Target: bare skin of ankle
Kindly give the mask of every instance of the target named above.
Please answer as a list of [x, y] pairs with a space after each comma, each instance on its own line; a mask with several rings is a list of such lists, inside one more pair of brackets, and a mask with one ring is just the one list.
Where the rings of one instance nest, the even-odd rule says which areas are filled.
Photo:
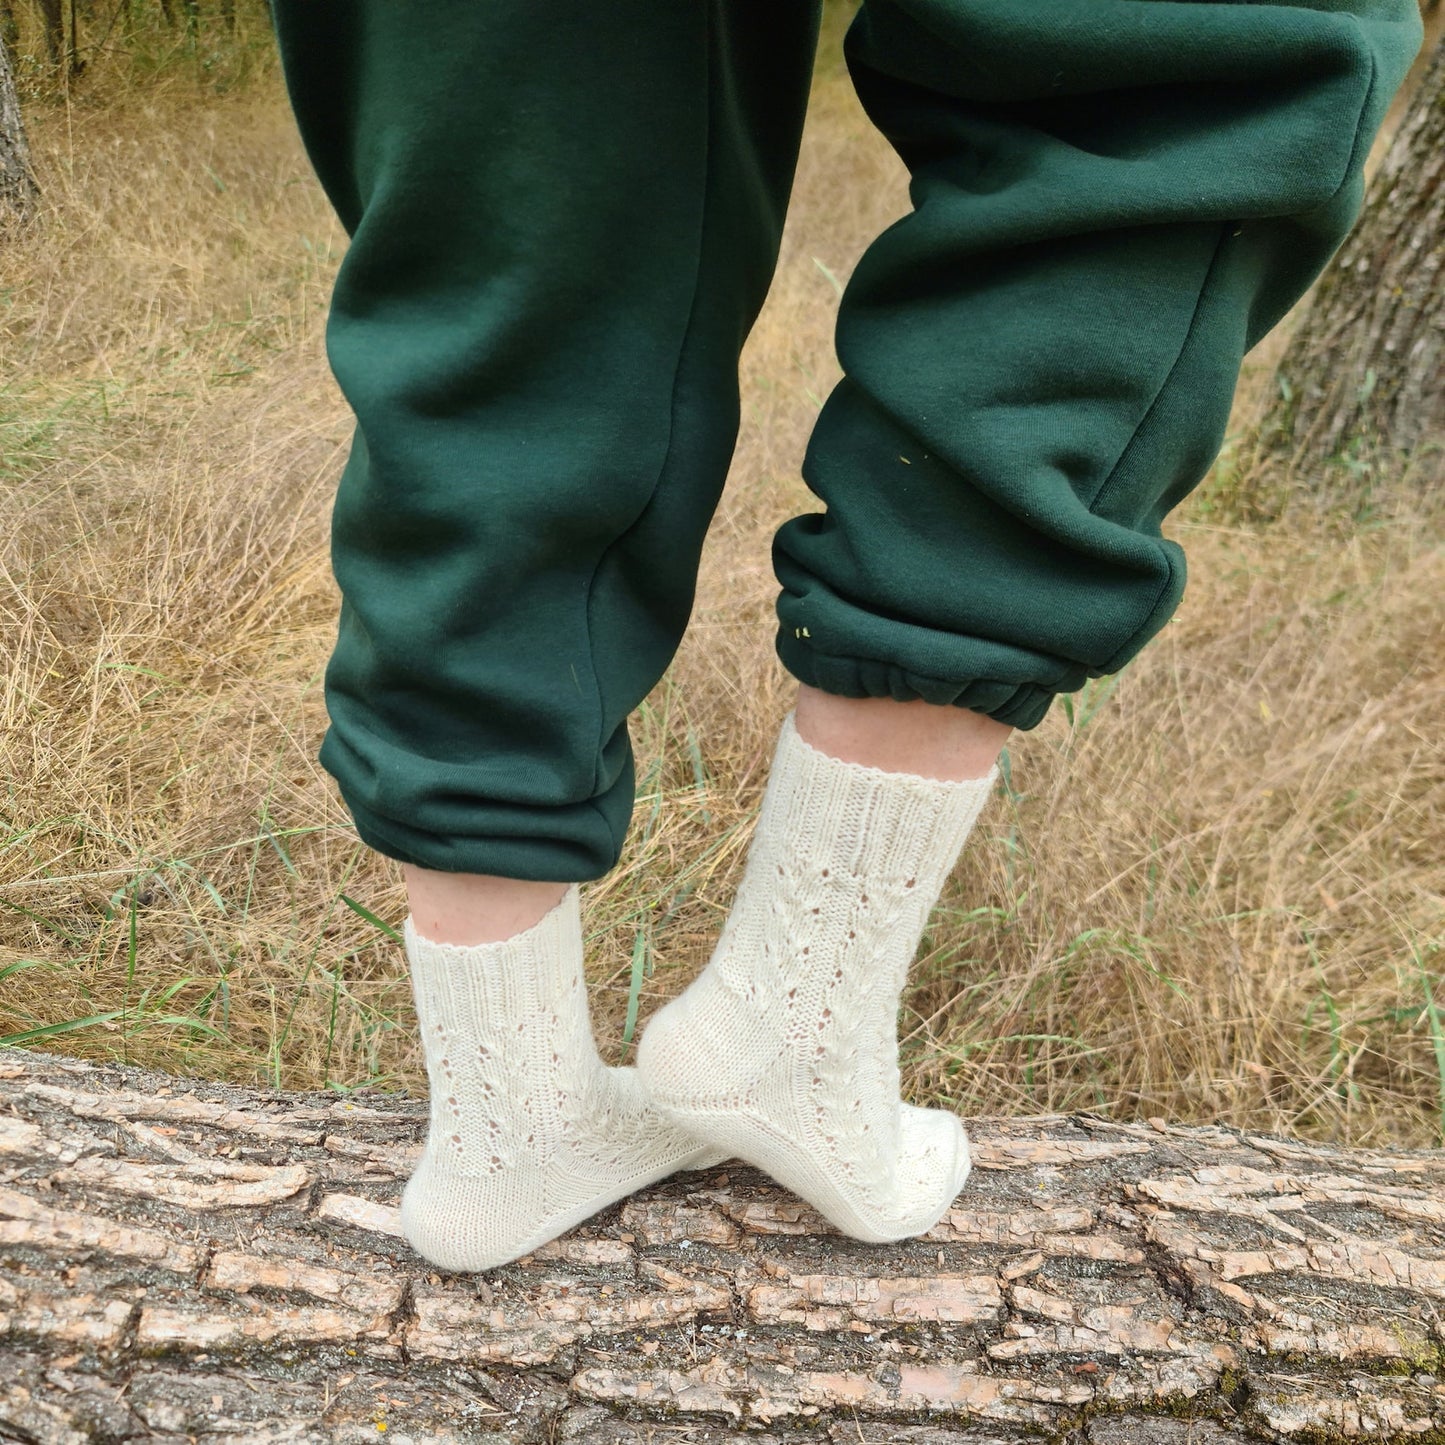
[[[881, 769], [952, 781], [980, 778], [989, 772], [1013, 728], [970, 710], [918, 701], [843, 698], [803, 685], [798, 692], [795, 722], [803, 740], [833, 757]], [[401, 864], [416, 930], [431, 941], [468, 946], [505, 940], [531, 927], [562, 900], [568, 884], [508, 879], [491, 875], [445, 872]]]
[[430, 941], [468, 946], [505, 940], [535, 925], [562, 900], [569, 884], [538, 882], [471, 873], [443, 872], [401, 863], [416, 931]]
[[902, 772], [947, 781], [960, 781], [984, 777], [995, 763], [1013, 728], [969, 709], [917, 700], [902, 702], [887, 698], [851, 699], [830, 694], [800, 684], [794, 721], [801, 739], [835, 758], [894, 772]]

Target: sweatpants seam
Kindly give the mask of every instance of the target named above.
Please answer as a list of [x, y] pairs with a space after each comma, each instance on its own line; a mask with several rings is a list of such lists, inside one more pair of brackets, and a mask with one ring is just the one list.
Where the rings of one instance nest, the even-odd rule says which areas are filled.
[[1110, 470], [1088, 504], [1088, 513], [1096, 516], [1153, 415], [1168, 392], [1173, 379], [1190, 348], [1226, 238], [1235, 221], [1219, 222], [1219, 234], [1200, 283], [1194, 307], [1176, 356], [1169, 369]]
[[[633, 521], [600, 552], [588, 581], [584, 611], [584, 623], [597, 706], [597, 741], [592, 788], [594, 804], [601, 779], [602, 752], [607, 740], [603, 733], [605, 706], [596, 656], [592, 616], [596, 581], [604, 563], [632, 535], [647, 514], [669, 468], [677, 425], [678, 388], [684, 361], [695, 326], [703, 282], [703, 261], [712, 187], [711, 169], [714, 147], [715, 98], [713, 80], [714, 48], [712, 5], [708, 6], [704, 27], [704, 70], [708, 88], [705, 102], [702, 188], [697, 227], [695, 275], [687, 318], [678, 347], [669, 400], [669, 431], [656, 477]], [[615, 840], [619, 850], [623, 841], [620, 837]]]
[[[1108, 474], [1087, 506], [1088, 514], [1096, 517], [1109, 492], [1165, 395], [1170, 391], [1172, 381], [1189, 351], [1228, 236], [1235, 222], [1220, 223], [1218, 236], [1200, 285], [1190, 320], [1173, 363]], [[1126, 640], [1102, 663], [1088, 665], [1100, 667], [1100, 676], [1112, 671], [1111, 664], [1121, 653], [1128, 652], [1134, 639], [1154, 615], [1173, 578], [1174, 570], [1166, 549], [1156, 543], [1155, 550], [1165, 561], [1165, 571], [1154, 596]]]
[[[1158, 405], [1167, 392], [1180, 365], [1188, 353], [1227, 239], [1236, 222], [1228, 221], [1223, 224], [1200, 287], [1195, 306], [1178, 353], [1165, 378], [1104, 481], [1088, 505], [1089, 514], [1096, 516]], [[1351, 147], [1340, 178], [1324, 205], [1329, 205], [1337, 199], [1355, 171], [1364, 135], [1364, 122], [1378, 81], [1378, 62], [1374, 49], [1370, 45], [1357, 16], [1348, 13], [1347, 18], [1369, 57], [1370, 75], [1357, 115]], [[1103, 665], [1103, 674], [1117, 670], [1120, 655], [1129, 655], [1134, 638], [1148, 626], [1173, 582], [1177, 568], [1167, 549], [1160, 546], [1156, 549], [1165, 561], [1165, 572], [1154, 598], [1139, 624], [1127, 639]]]
[[1349, 21], [1370, 59], [1370, 77], [1363, 96], [1356, 122], [1354, 139], [1341, 178], [1331, 195], [1327, 205], [1337, 199], [1350, 179], [1358, 170], [1362, 170], [1364, 158], [1360, 155], [1362, 144], [1368, 150], [1365, 140], [1365, 121], [1369, 112], [1370, 104], [1378, 85], [1379, 64], [1376, 50], [1369, 42], [1357, 15], [1346, 11]]
[[[614, 855], [620, 855], [625, 838], [614, 829], [610, 817], [595, 796], [587, 800], [588, 804], [602, 822], [612, 840]], [[596, 787], [594, 781], [594, 793]]]
[[1174, 557], [1167, 548], [1160, 546], [1158, 550], [1165, 563], [1165, 572], [1153, 601], [1139, 624], [1114, 654], [1101, 665], [1097, 675], [1106, 676], [1118, 671], [1137, 651], [1134, 641], [1141, 633], [1148, 631], [1164, 598], [1168, 593], [1175, 579], [1177, 568]]

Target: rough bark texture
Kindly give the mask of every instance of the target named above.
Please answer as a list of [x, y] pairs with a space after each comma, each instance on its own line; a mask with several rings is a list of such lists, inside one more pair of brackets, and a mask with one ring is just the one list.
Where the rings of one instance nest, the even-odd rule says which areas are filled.
[[59, 67], [64, 47], [64, 22], [62, 6], [62, 0], [36, 0], [42, 18], [48, 56], [53, 66]]
[[1278, 369], [1285, 384], [1264, 421], [1260, 434], [1267, 449], [1288, 457], [1293, 467], [1311, 468], [1340, 452], [1354, 438], [1399, 452], [1413, 452], [1422, 442], [1445, 440], [1445, 40], [1441, 40], [1372, 183], [1360, 219], [1320, 282]]
[[395, 1204], [425, 1135], [425, 1102], [386, 1095], [279, 1094], [0, 1050], [0, 1440], [222, 1442], [572, 1441], [608, 1445], [674, 1440], [975, 1442], [1068, 1438], [1080, 1445], [1226, 1445], [1230, 1440], [1445, 1442], [1445, 1152], [1347, 1152], [1217, 1128], [1123, 1125], [1086, 1115], [974, 1122], [975, 1174], [950, 1215], [926, 1237], [891, 1247], [849, 1242], [757, 1172], [738, 1165], [674, 1176], [513, 1265], [483, 1276], [434, 1273], [395, 1233]]
[[32, 216], [39, 192], [32, 172], [23, 124], [15, 89], [13, 72], [5, 39], [0, 35], [0, 232], [7, 222], [24, 222]]

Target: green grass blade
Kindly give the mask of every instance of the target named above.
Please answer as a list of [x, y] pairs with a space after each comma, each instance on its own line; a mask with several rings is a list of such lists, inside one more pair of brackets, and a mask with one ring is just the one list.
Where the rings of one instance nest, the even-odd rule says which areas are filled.
[[1437, 1129], [1440, 1142], [1445, 1145], [1445, 1020], [1435, 998], [1433, 988], [1434, 979], [1426, 969], [1424, 959], [1418, 950], [1412, 950], [1418, 971], [1425, 1004], [1424, 1014], [1428, 1024], [1436, 1064], [1439, 1111]]
[[15, 974], [31, 968], [46, 966], [51, 961], [31, 958], [17, 960], [0, 969], [0, 982]]
[[623, 1034], [624, 1049], [631, 1044], [636, 1024], [640, 1002], [640, 992], [646, 970], [647, 951], [645, 930], [639, 929], [636, 934], [632, 956], [627, 1010]]
[[351, 897], [342, 892], [339, 896], [342, 902], [396, 943], [404, 945], [404, 938], [401, 933]]
[[112, 1010], [107, 1012], [93, 1015], [80, 1019], [70, 1020], [0, 1036], [0, 1047], [19, 1047], [36, 1040], [47, 1038], [108, 1022], [120, 1016], [121, 1010]]

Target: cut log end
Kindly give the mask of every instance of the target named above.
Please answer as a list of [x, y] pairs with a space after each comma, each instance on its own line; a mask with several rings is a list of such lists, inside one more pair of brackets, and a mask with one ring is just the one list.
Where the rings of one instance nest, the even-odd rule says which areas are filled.
[[798, 1200], [742, 1164], [672, 1176], [514, 1264], [481, 1276], [437, 1272], [399, 1237], [395, 1207], [427, 1128], [425, 1101], [386, 1095], [276, 1094], [13, 1050], [0, 1052], [0, 1438], [52, 1442], [135, 1439], [183, 1442], [574, 1441], [600, 1445], [682, 1440], [992, 1442], [1066, 1436], [1095, 1445], [1224, 1445], [1224, 1440], [1445, 1442], [1445, 1151], [1344, 1151], [1219, 1128], [1123, 1124], [1092, 1116], [972, 1121], [975, 1172], [950, 1214], [925, 1237], [885, 1247], [841, 1237]]

